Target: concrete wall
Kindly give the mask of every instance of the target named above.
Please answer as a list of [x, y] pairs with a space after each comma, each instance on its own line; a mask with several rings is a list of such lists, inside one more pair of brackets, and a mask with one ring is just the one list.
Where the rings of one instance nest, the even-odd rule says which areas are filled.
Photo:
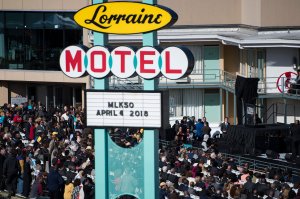
[[221, 24], [240, 24], [241, 14], [241, 4], [240, 0], [228, 0], [224, 1], [216, 0], [171, 0], [167, 1], [163, 0], [159, 0], [157, 4], [163, 5], [172, 9], [178, 14], [179, 18], [175, 25], [198, 25]]
[[241, 23], [243, 24], [255, 26], [260, 26], [261, 24], [261, 1], [263, 0], [241, 0]]
[[300, 22], [300, 11], [299, 13], [300, 4], [300, 0], [228, 0], [224, 1], [212, 0], [175, 0], [169, 1], [159, 0], [158, 3], [169, 7], [178, 13], [179, 19], [176, 25], [197, 25], [220, 24], [241, 24], [261, 27], [280, 26], [299, 26]]
[[[299, 26], [300, 24], [300, 14], [299, 10], [300, 6], [300, 1], [298, 0], [261, 0], [261, 26]], [[250, 0], [248, 1], [252, 1], [254, 0]]]
[[[254, 26], [299, 26], [300, 22], [300, 11], [299, 13], [300, 4], [300, 0], [225, 0], [221, 1], [217, 0], [158, 0], [158, 4], [163, 5], [172, 9], [177, 13], [179, 17], [178, 22], [174, 25], [211, 25], [234, 24], [242, 24]], [[0, 10], [24, 10], [33, 11], [37, 10], [52, 11], [54, 10], [61, 11], [65, 10], [74, 11], [86, 6], [90, 3], [90, 0], [0, 0]]]
[[6, 81], [0, 81], [0, 105], [6, 103], [8, 103], [8, 82]]

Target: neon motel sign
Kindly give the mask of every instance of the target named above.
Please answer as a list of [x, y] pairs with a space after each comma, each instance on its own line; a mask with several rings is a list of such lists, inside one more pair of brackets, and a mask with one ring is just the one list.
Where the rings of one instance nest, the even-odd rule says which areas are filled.
[[135, 51], [132, 48], [124, 46], [117, 47], [110, 52], [108, 48], [101, 46], [96, 46], [91, 48], [86, 52], [81, 48], [77, 46], [69, 46], [62, 51], [60, 58], [60, 66], [65, 75], [75, 78], [88, 74], [95, 78], [103, 78], [109, 76], [114, 75], [120, 78], [129, 78], [138, 75], [145, 79], [152, 79], [162, 75], [169, 79], [178, 79], [190, 74], [193, 69], [194, 63], [194, 59], [192, 53], [187, 49], [183, 47], [168, 47], [161, 51], [157, 48], [151, 47], [143, 47]]
[[170, 9], [159, 5], [151, 5], [142, 3], [134, 2], [108, 2], [106, 3], [96, 4], [85, 7], [80, 10], [75, 14], [74, 19], [79, 25], [85, 28], [99, 32], [105, 33], [116, 34], [130, 34], [150, 32], [156, 30], [173, 25], [177, 21], [178, 17], [176, 13]]
[[[69, 46], [62, 51], [60, 58], [60, 66], [65, 75], [75, 78], [88, 74], [95, 78], [103, 78], [109, 76], [114, 75], [120, 78], [129, 78], [138, 75], [145, 79], [151, 79], [163, 76], [169, 79], [179, 79], [188, 75], [192, 72], [194, 65], [194, 58], [191, 52], [186, 47], [168, 47], [164, 49], [151, 47], [144, 47], [137, 49], [125, 46], [116, 47], [112, 50], [106, 47], [100, 46], [95, 46], [91, 48], [76, 46]], [[78, 11], [74, 17], [75, 21], [82, 27], [99, 32], [117, 34], [128, 34], [150, 32], [165, 27], [169, 26], [176, 22], [178, 17], [175, 12], [162, 6], [133, 2], [107, 2], [109, 3], [96, 4], [86, 7]]]

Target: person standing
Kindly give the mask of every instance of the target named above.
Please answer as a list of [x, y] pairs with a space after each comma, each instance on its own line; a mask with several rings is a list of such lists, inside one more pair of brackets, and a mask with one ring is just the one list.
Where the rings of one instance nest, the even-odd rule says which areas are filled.
[[204, 126], [204, 125], [201, 120], [202, 119], [198, 119], [198, 123], [196, 125], [196, 139], [198, 140], [202, 140], [203, 134], [202, 129]]
[[31, 127], [33, 126], [33, 122], [32, 117], [29, 117], [27, 121], [25, 122], [24, 122], [23, 126], [23, 130], [25, 133], [26, 138], [29, 138], [30, 132]]
[[5, 179], [3, 177], [3, 167], [6, 157], [6, 152], [5, 148], [1, 148], [0, 155], [0, 191], [4, 190], [5, 184]]
[[58, 163], [57, 161], [53, 163], [54, 167], [50, 170], [50, 172], [48, 176], [47, 183], [47, 187], [50, 193], [50, 198], [53, 199], [63, 199], [64, 187], [64, 181], [62, 177], [58, 171]]
[[204, 122], [204, 125], [202, 129], [203, 134], [205, 135], [205, 134], [209, 136], [210, 137], [211, 128], [209, 127], [207, 122]]
[[203, 125], [204, 123], [208, 124], [206, 125], [209, 126], [209, 122], [207, 121], [206, 117], [203, 117], [202, 120]]
[[32, 199], [36, 199], [40, 197], [38, 196], [42, 196], [43, 192], [43, 188], [42, 184], [43, 180], [43, 176], [40, 174], [39, 174], [34, 181], [34, 183], [32, 185], [30, 194], [29, 198]]
[[74, 182], [74, 188], [72, 192], [71, 198], [74, 199], [80, 199], [80, 193], [82, 186], [81, 188], [81, 183], [80, 179], [75, 179]]
[[24, 167], [23, 178], [23, 194], [25, 197], [29, 197], [28, 196], [30, 192], [30, 187], [32, 180], [30, 163], [30, 157], [27, 156], [26, 159]]
[[225, 117], [224, 120], [224, 122], [220, 124], [221, 130], [223, 135], [226, 135], [227, 133], [228, 127], [229, 129], [230, 123], [228, 121], [228, 117]]
[[10, 198], [15, 195], [17, 186], [17, 180], [19, 175], [21, 171], [21, 168], [19, 162], [16, 157], [16, 150], [12, 148], [8, 150], [9, 155], [5, 161], [4, 160], [3, 169], [3, 175], [5, 176], [6, 180], [6, 184], [9, 194], [8, 193], [8, 198]]

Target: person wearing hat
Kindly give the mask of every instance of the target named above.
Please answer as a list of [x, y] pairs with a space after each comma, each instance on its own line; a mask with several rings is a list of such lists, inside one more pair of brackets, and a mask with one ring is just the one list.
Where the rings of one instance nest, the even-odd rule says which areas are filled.
[[167, 186], [166, 182], [161, 182], [160, 185], [159, 194], [159, 198], [166, 198], [168, 195], [167, 190]]

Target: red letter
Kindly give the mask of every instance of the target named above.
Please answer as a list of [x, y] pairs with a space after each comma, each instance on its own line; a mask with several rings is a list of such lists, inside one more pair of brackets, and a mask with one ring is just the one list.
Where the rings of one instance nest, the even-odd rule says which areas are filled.
[[[91, 55], [91, 71], [93, 72], [97, 72], [102, 73], [100, 72], [105, 72], [106, 68], [106, 56], [105, 52], [101, 51], [92, 51], [90, 57]], [[97, 55], [101, 55], [102, 57], [102, 68], [95, 68], [95, 56]]]
[[153, 64], [153, 60], [145, 60], [145, 55], [155, 55], [155, 52], [153, 51], [140, 51], [140, 72], [143, 73], [155, 73], [155, 69], [145, 69], [145, 65], [148, 64]]
[[170, 52], [168, 51], [166, 51], [166, 73], [169, 74], [167, 73], [172, 74], [181, 74], [182, 72], [182, 70], [180, 69], [171, 69], [170, 66]]
[[121, 57], [121, 73], [125, 73], [125, 56], [127, 55], [131, 55], [131, 52], [129, 51], [115, 51], [116, 56], [117, 55], [120, 55]]
[[69, 51], [71, 50], [66, 50], [66, 72], [70, 72], [70, 65], [74, 71], [76, 68], [76, 64], [78, 67], [78, 72], [82, 72], [82, 66], [81, 51], [78, 51], [78, 49], [73, 59], [71, 52]]

